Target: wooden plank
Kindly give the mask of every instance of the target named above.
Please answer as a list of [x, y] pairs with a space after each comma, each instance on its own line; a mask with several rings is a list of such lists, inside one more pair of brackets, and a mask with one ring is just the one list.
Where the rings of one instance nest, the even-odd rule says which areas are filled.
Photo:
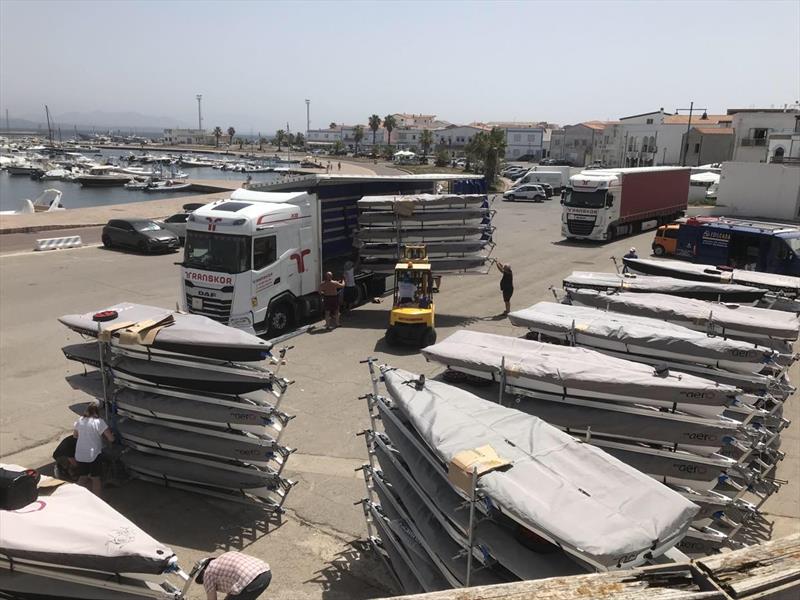
[[[800, 580], [800, 533], [750, 547], [701, 559], [695, 562], [703, 570], [721, 587], [734, 598], [747, 598], [764, 591], [779, 588]], [[770, 596], [760, 595], [765, 598]]]
[[392, 600], [419, 600], [725, 600], [725, 594], [715, 591], [702, 591], [695, 582], [689, 565], [684, 564], [621, 571], [565, 577], [561, 577], [463, 589], [446, 590], [438, 592], [399, 597]]

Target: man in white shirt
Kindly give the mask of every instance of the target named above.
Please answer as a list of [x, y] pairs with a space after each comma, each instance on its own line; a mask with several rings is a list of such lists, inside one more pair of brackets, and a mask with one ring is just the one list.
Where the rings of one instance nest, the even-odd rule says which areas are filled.
[[405, 275], [398, 285], [398, 297], [400, 305], [413, 302], [415, 298], [417, 287], [408, 275]]
[[78, 475], [78, 484], [89, 488], [95, 495], [100, 496], [102, 488], [101, 476], [102, 470], [102, 463], [101, 454], [103, 446], [103, 438], [113, 443], [114, 437], [113, 433], [103, 419], [100, 418], [97, 404], [92, 403], [86, 409], [83, 415], [75, 422], [73, 434], [77, 439], [75, 454], [75, 459], [77, 463], [76, 471]]

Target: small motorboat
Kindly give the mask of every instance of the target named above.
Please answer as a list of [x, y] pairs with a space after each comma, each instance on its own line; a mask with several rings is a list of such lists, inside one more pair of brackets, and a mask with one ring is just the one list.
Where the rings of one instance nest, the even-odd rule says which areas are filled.
[[43, 212], [52, 212], [65, 210], [65, 208], [61, 203], [62, 191], [55, 189], [47, 189], [39, 196], [34, 200], [24, 199], [20, 209], [15, 211], [0, 211], [0, 215], [9, 215], [32, 214]]

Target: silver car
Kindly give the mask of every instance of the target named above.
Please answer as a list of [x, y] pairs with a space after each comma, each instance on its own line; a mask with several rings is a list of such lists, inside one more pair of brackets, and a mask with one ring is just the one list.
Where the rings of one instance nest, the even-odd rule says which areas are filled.
[[536, 202], [543, 202], [547, 196], [545, 191], [540, 185], [526, 184], [514, 189], [509, 190], [503, 194], [503, 199], [509, 201], [526, 200]]
[[190, 213], [177, 213], [167, 218], [162, 221], [158, 221], [162, 228], [172, 232], [178, 236], [181, 245], [184, 245], [186, 234], [186, 225], [188, 217]]

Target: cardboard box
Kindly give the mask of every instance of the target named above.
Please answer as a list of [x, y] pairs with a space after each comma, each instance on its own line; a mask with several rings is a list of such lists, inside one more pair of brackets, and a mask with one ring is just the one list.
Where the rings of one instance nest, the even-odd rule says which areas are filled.
[[478, 478], [485, 474], [511, 465], [510, 461], [499, 456], [494, 448], [489, 445], [476, 448], [465, 450], [456, 454], [448, 465], [448, 480], [467, 494], [471, 494], [473, 469], [476, 473]]

